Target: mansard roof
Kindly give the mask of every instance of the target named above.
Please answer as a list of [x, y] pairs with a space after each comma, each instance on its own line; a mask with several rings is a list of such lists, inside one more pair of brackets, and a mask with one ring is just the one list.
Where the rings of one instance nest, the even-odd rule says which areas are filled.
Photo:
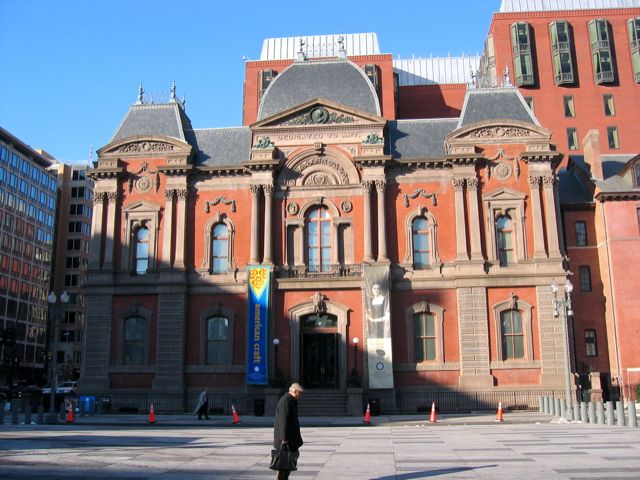
[[539, 122], [527, 105], [519, 91], [516, 88], [508, 87], [498, 88], [468, 89], [465, 98], [459, 122], [458, 128], [474, 123], [477, 123], [488, 120], [514, 120], [533, 124], [540, 126]]
[[196, 165], [203, 166], [219, 166], [240, 165], [250, 157], [251, 141], [251, 131], [249, 127], [230, 128], [194, 129], [185, 130], [186, 141], [192, 145], [196, 154]]
[[258, 113], [258, 121], [294, 107], [316, 98], [324, 98], [337, 103], [380, 116], [380, 107], [376, 93], [371, 83], [362, 69], [348, 60], [340, 59], [336, 60], [306, 61], [293, 63], [278, 75], [267, 88], [261, 101]]
[[442, 158], [445, 154], [444, 145], [445, 139], [449, 133], [455, 130], [458, 122], [458, 118], [448, 119], [410, 120], [401, 120], [388, 122], [389, 152], [392, 156], [399, 159], [422, 158]]
[[130, 137], [137, 136], [165, 136], [177, 138], [181, 140], [186, 141], [184, 133], [184, 129], [191, 128], [190, 121], [182, 107], [178, 102], [171, 102], [164, 104], [135, 104], [131, 106], [127, 114], [111, 140], [110, 143]]

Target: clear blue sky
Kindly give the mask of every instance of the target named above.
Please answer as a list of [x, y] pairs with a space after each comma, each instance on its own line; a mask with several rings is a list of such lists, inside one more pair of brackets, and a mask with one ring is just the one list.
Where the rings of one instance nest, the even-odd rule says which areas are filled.
[[244, 68], [242, 56], [259, 59], [263, 38], [305, 35], [377, 32], [382, 52], [404, 57], [442, 56], [480, 53], [493, 13], [499, 9], [500, 0], [323, 0], [318, 2], [282, 0], [251, 1], [247, 0], [0, 0], [0, 126], [35, 148], [43, 148], [64, 162], [87, 161], [91, 144], [96, 150], [108, 142], [136, 97], [140, 80], [147, 92], [166, 92], [175, 79], [179, 98], [186, 94], [187, 112], [195, 129], [241, 125], [242, 95]]

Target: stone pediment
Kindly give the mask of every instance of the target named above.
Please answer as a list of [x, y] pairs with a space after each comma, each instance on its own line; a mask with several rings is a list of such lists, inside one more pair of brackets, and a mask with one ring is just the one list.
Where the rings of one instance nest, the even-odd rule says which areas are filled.
[[524, 193], [508, 188], [503, 188], [483, 196], [484, 201], [509, 200], [524, 200], [526, 196]]
[[142, 200], [140, 200], [126, 206], [124, 210], [129, 213], [138, 212], [156, 212], [160, 211], [161, 207], [157, 204]]
[[386, 122], [384, 118], [373, 114], [349, 107], [340, 104], [329, 100], [318, 98], [297, 106], [293, 108], [267, 118], [255, 123], [251, 126], [252, 130], [267, 128], [296, 127], [310, 127], [321, 128], [325, 126], [348, 125], [384, 125]]
[[530, 123], [511, 120], [491, 120], [483, 122], [475, 123], [453, 131], [447, 137], [445, 141], [447, 153], [452, 155], [461, 154], [470, 154], [475, 153], [475, 146], [481, 144], [525, 144], [527, 151], [548, 151], [552, 150], [550, 142], [551, 132], [548, 130]]
[[134, 136], [113, 142], [98, 150], [97, 152], [99, 158], [115, 156], [190, 156], [192, 149], [191, 145], [181, 140], [172, 137], [158, 136]]

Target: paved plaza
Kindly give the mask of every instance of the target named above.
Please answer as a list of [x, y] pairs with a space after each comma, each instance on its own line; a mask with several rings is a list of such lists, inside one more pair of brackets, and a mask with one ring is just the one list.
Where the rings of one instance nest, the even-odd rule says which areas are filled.
[[[520, 416], [514, 422], [512, 416], [504, 423], [491, 423], [489, 415], [469, 420], [462, 418], [445, 418], [437, 424], [429, 424], [418, 418], [376, 418], [371, 426], [357, 425], [357, 420], [303, 419], [304, 441], [298, 471], [291, 478], [310, 479], [349, 479], [404, 480], [424, 478], [451, 479], [501, 479], [505, 478], [536, 479], [640, 479], [640, 429], [594, 425], [554, 423], [547, 417]], [[275, 476], [268, 468], [272, 436], [269, 417], [235, 426], [221, 424], [222, 419], [194, 424], [192, 419], [182, 426], [178, 421], [148, 427], [133, 421], [53, 426], [35, 425], [5, 425], [0, 428], [0, 478], [4, 480], [19, 479], [50, 480], [57, 479], [94, 478], [114, 480], [137, 479], [238, 479], [271, 479]]]

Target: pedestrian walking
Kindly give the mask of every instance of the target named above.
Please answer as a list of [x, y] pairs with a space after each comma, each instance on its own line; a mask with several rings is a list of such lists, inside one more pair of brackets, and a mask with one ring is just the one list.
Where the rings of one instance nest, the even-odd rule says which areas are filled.
[[208, 399], [207, 392], [206, 388], [203, 388], [199, 396], [198, 402], [193, 414], [198, 414], [198, 420], [201, 420], [204, 414], [205, 419], [209, 420], [208, 413]]
[[[302, 395], [303, 391], [303, 387], [297, 383], [293, 383], [290, 387], [287, 393], [284, 394], [278, 402], [276, 408], [274, 428], [274, 441], [273, 445], [274, 449], [293, 453], [293, 457], [297, 459], [298, 450], [303, 445], [298, 416], [298, 401]], [[287, 470], [277, 470], [277, 480], [288, 480], [291, 470]], [[295, 464], [292, 468], [295, 469]]]

